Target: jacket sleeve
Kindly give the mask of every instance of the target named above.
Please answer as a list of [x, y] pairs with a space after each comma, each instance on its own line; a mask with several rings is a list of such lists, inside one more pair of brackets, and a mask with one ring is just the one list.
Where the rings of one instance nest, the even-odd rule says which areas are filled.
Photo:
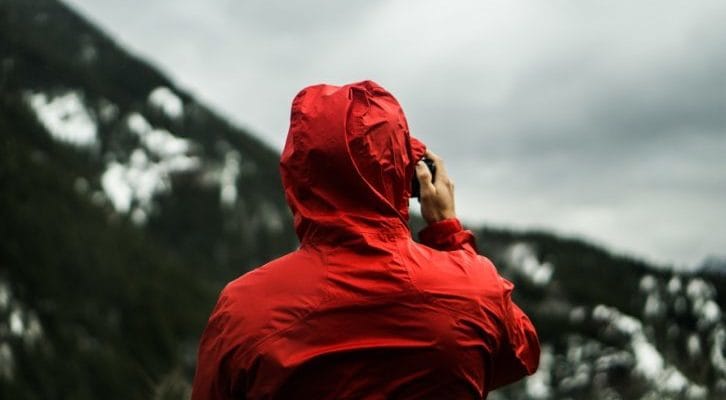
[[[489, 391], [516, 381], [535, 372], [539, 363], [540, 346], [536, 331], [528, 316], [512, 301], [511, 294], [514, 287], [512, 283], [501, 277], [489, 260], [484, 259], [484, 263], [493, 269], [495, 275], [501, 284], [501, 302], [500, 319], [502, 336], [498, 350], [492, 357], [492, 365], [489, 374]], [[458, 219], [452, 218], [431, 224], [420, 232], [419, 237], [422, 243], [428, 246], [441, 251], [450, 251], [463, 250], [481, 259], [478, 255], [474, 236], [469, 230], [464, 230]]]
[[534, 373], [538, 369], [540, 354], [540, 346], [538, 336], [532, 323], [525, 313], [512, 301], [511, 294], [514, 287], [512, 283], [500, 277], [503, 289], [502, 304], [502, 321], [504, 334], [500, 342], [499, 351], [492, 358], [492, 371], [490, 371], [490, 381], [489, 386], [490, 390], [512, 383], [526, 376]]
[[203, 332], [199, 345], [196, 369], [192, 390], [191, 400], [239, 400], [245, 398], [244, 392], [240, 395], [234, 383], [240, 381], [240, 372], [232, 365], [233, 350], [225, 339], [225, 325], [226, 319], [224, 314], [219, 312], [220, 305], [225, 301], [221, 297]]
[[477, 254], [477, 250], [474, 236], [471, 231], [464, 230], [459, 220], [455, 218], [450, 218], [430, 224], [419, 233], [419, 238], [422, 244], [440, 251], [449, 251], [464, 250], [473, 254]]

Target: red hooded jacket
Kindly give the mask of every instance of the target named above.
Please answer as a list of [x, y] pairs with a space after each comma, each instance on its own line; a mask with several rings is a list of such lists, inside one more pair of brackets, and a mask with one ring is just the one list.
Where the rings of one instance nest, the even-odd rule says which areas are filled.
[[483, 399], [489, 391], [535, 372], [539, 358], [539, 340], [529, 318], [511, 301], [512, 284], [502, 278], [488, 259], [477, 254], [473, 235], [454, 218], [432, 224], [420, 233], [421, 245], [412, 240], [407, 226], [410, 185], [416, 161], [421, 158], [426, 148], [409, 134], [406, 119], [396, 99], [378, 84], [368, 81], [342, 86], [318, 85], [305, 88], [293, 100], [290, 129], [280, 162], [283, 184], [301, 244], [299, 249], [250, 272], [228, 284], [222, 292], [201, 339], [192, 399]]

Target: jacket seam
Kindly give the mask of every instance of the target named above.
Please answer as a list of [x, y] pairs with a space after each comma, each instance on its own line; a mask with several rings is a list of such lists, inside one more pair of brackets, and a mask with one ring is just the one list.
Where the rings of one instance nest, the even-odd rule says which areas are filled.
[[[299, 323], [303, 321], [310, 315], [321, 307], [329, 297], [329, 293], [324, 285], [320, 301], [312, 307], [300, 317], [296, 320], [291, 322], [289, 325], [282, 329], [273, 331], [254, 342], [244, 350], [237, 356], [235, 358], [240, 361], [244, 361], [247, 356], [263, 344], [276, 335], [284, 333], [291, 329]], [[327, 265], [326, 255], [322, 252], [318, 251], [314, 245], [310, 244], [309, 246], [304, 246], [310, 249], [314, 249], [314, 253], [321, 257], [323, 265]], [[326, 267], [325, 280], [327, 280], [329, 273], [329, 271]], [[242, 365], [247, 366], [247, 363], [241, 362]]]
[[[422, 289], [416, 284], [415, 279], [411, 276], [411, 272], [408, 266], [404, 265], [408, 279], [412, 287], [418, 292], [421, 297], [426, 303], [434, 305], [439, 307], [443, 309], [450, 317], [455, 318], [459, 315], [465, 315], [474, 319], [480, 318], [482, 316], [475, 315], [468, 312], [464, 310], [457, 309], [448, 306], [440, 302], [433, 296]], [[412, 240], [406, 244], [410, 245], [412, 242], [414, 246], [419, 245]], [[433, 249], [436, 251], [441, 251], [437, 250]]]
[[[250, 346], [236, 358], [242, 361], [251, 353], [259, 349], [269, 341], [280, 339], [280, 336], [308, 319], [314, 312], [319, 310], [323, 305], [330, 304], [346, 305], [347, 304], [359, 304], [358, 302], [352, 301], [338, 301], [327, 296], [324, 296], [319, 303], [298, 319], [290, 323], [289, 325], [282, 329], [274, 331], [259, 339]], [[395, 294], [369, 297], [365, 300], [376, 300], [393, 298], [397, 298], [410, 293], [421, 293], [417, 290], [410, 290], [408, 291], [399, 292]], [[243, 365], [247, 365], [247, 363], [242, 363]]]

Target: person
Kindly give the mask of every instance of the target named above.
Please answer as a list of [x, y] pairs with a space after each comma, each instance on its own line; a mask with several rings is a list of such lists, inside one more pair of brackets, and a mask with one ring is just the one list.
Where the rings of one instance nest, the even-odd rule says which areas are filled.
[[[280, 163], [282, 181], [301, 247], [232, 281], [222, 291], [200, 340], [192, 399], [483, 399], [490, 391], [533, 373], [539, 364], [539, 342], [533, 324], [511, 298], [513, 284], [502, 278], [488, 258], [478, 255], [473, 234], [462, 227], [455, 214], [454, 187], [442, 159], [410, 135], [404, 113], [394, 96], [371, 80], [340, 86], [321, 84], [305, 88], [293, 99], [290, 126]], [[414, 172], [420, 183], [421, 212], [428, 226], [420, 232], [420, 244], [413, 241], [407, 225], [410, 192]], [[436, 167], [435, 180], [422, 161], [425, 155]]]

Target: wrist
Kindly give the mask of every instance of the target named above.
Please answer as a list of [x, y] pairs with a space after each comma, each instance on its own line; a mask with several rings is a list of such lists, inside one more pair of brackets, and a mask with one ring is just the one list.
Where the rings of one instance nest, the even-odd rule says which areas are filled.
[[452, 211], [446, 212], [448, 211], [444, 211], [444, 212], [437, 213], [433, 215], [425, 216], [424, 217], [425, 220], [428, 225], [434, 224], [443, 221], [451, 219], [457, 219], [456, 213]]
[[425, 243], [434, 245], [441, 242], [446, 242], [448, 238], [463, 230], [463, 227], [457, 218], [449, 218], [438, 221], [429, 223], [424, 229], [419, 232], [419, 236], [422, 242]]

